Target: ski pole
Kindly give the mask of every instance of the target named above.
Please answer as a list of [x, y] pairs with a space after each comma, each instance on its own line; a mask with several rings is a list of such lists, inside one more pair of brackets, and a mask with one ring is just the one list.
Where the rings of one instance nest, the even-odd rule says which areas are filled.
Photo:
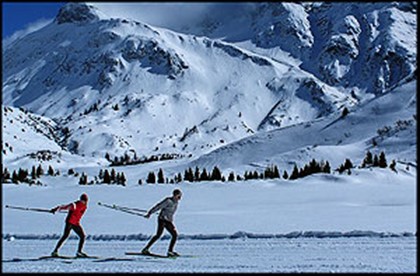
[[114, 205], [110, 205], [99, 202], [98, 201], [98, 205], [101, 206], [115, 210], [125, 212], [131, 214], [140, 216], [145, 217], [145, 215], [132, 211], [126, 209], [120, 208], [118, 208], [118, 207]]
[[[148, 211], [149, 210], [134, 208], [128, 207], [116, 205], [117, 204], [112, 204], [114, 205], [107, 205], [110, 207], [114, 209], [121, 209], [128, 210], [132, 211], [143, 212], [147, 213]], [[99, 206], [100, 205], [104, 203], [98, 202]]]
[[149, 210], [135, 208], [120, 206], [115, 205], [116, 207], [122, 209], [135, 211], [140, 212], [145, 212], [145, 213]]
[[21, 210], [28, 211], [45, 212], [51, 213], [50, 209], [46, 209], [36, 208], [23, 207], [15, 206], [5, 205], [5, 208], [7, 208]]

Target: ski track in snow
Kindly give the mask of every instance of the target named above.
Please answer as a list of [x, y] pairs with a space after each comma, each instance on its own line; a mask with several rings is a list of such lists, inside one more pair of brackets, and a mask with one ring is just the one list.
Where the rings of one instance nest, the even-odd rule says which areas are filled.
[[[249, 239], [245, 238], [216, 240], [179, 240], [175, 249], [182, 254], [195, 256], [194, 258], [160, 259], [141, 256], [124, 256], [125, 251], [138, 251], [143, 247], [145, 242], [121, 241], [88, 241], [85, 246], [85, 251], [93, 255], [98, 255], [104, 258], [123, 258], [115, 260], [91, 260], [93, 259], [24, 261], [30, 259], [49, 254], [56, 242], [52, 240], [16, 240], [3, 242], [3, 251], [2, 268], [3, 272], [116, 272], [268, 272], [416, 272], [416, 237], [387, 238], [367, 237], [353, 237], [351, 238], [330, 238], [320, 239], [308, 238], [286, 239]], [[77, 240], [68, 240], [59, 252], [64, 255], [73, 255], [77, 245]], [[153, 252], [165, 254], [169, 242], [160, 240], [152, 248]], [[11, 261], [17, 257], [22, 261]]]

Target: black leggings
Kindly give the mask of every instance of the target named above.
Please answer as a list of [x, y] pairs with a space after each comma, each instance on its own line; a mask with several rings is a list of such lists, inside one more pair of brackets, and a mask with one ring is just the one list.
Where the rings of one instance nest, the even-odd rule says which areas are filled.
[[155, 234], [149, 242], [146, 247], [146, 249], [148, 249], [160, 238], [162, 234], [164, 229], [165, 229], [170, 233], [172, 237], [168, 251], [173, 251], [177, 238], [178, 235], [174, 225], [172, 222], [162, 219], [158, 219], [158, 226], [156, 234]]
[[69, 236], [72, 229], [73, 229], [75, 233], [79, 236], [79, 239], [78, 252], [81, 252], [84, 244], [85, 238], [85, 234], [81, 225], [73, 225], [69, 223], [66, 223], [65, 225], [64, 232], [62, 236], [58, 242], [56, 246], [55, 251], [59, 251], [58, 250]]

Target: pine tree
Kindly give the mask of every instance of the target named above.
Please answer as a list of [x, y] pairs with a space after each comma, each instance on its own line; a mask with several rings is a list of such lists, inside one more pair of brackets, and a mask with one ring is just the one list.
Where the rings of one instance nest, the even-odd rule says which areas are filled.
[[150, 184], [152, 184], [156, 183], [156, 178], [154, 172], [149, 172], [146, 182]]
[[198, 167], [198, 165], [195, 170], [194, 177], [194, 181], [198, 181], [196, 182], [200, 181], [200, 171]]
[[230, 172], [230, 173], [228, 177], [228, 181], [235, 181], [235, 176], [234, 172]]
[[389, 168], [393, 171], [397, 173], [396, 166], [396, 161], [394, 160], [392, 160], [389, 166]]
[[20, 182], [24, 182], [27, 181], [28, 171], [23, 169], [19, 168], [18, 173], [18, 178]]
[[288, 174], [286, 170], [285, 170], [282, 177], [284, 178], [282, 179], [288, 179]]
[[220, 169], [216, 166], [213, 169], [213, 170], [211, 174], [211, 180], [222, 180], [222, 177]]
[[374, 164], [373, 163], [373, 157], [371, 152], [369, 151], [367, 151], [367, 152], [364, 159], [362, 163], [362, 168], [366, 167], [366, 166]]
[[68, 171], [68, 175], [73, 175], [75, 173], [74, 169], [70, 168]]
[[289, 180], [293, 180], [298, 178], [299, 177], [299, 173], [297, 165], [295, 164], [292, 172], [289, 178]]
[[277, 166], [275, 164], [273, 174], [273, 178], [280, 178], [280, 174]]
[[16, 184], [20, 183], [19, 182], [19, 178], [17, 172], [14, 170], [12, 174], [12, 182]]
[[319, 165], [318, 164], [316, 160], [314, 159], [312, 159], [309, 164], [309, 166], [308, 166], [306, 171], [308, 176], [309, 175], [312, 174], [317, 173], [317, 169]]
[[182, 177], [181, 173], [178, 173], [177, 183], [182, 182]]
[[191, 182], [195, 181], [194, 180], [194, 174], [192, 168], [190, 168], [188, 169], [188, 173], [190, 181]]
[[163, 170], [160, 168], [158, 172], [158, 178], [157, 182], [160, 183], [165, 183], [165, 179], [164, 177]]
[[48, 175], [53, 176], [54, 176], [54, 172], [55, 174], [54, 170], [51, 165], [50, 165], [48, 169]]
[[194, 178], [193, 172], [191, 168], [189, 168], [185, 170], [184, 173], [184, 180], [186, 181], [193, 182]]
[[126, 178], [123, 172], [122, 172], [120, 176], [120, 181], [121, 185], [125, 186], [126, 180]]
[[102, 169], [101, 168], [98, 175], [99, 177], [99, 179], [103, 179], [104, 175], [104, 173]]
[[346, 159], [344, 165], [344, 169], [348, 169], [353, 168], [353, 165], [350, 159]]
[[37, 177], [39, 177], [43, 175], [44, 173], [44, 169], [43, 171], [42, 167], [40, 163], [37, 169]]
[[347, 107], [345, 107], [342, 112], [341, 118], [342, 117], [343, 118], [347, 116], [349, 112], [349, 111]]
[[206, 168], [204, 168], [200, 176], [200, 181], [205, 181], [209, 180], [209, 178]]
[[385, 155], [386, 154], [382, 151], [379, 156], [378, 165], [381, 168], [385, 168], [387, 167], [387, 163]]
[[[6, 180], [10, 179], [10, 174], [7, 168], [5, 168], [3, 172], [2, 178], [3, 182]], [[34, 166], [33, 168], [35, 168]]]
[[114, 169], [111, 170], [110, 179], [111, 183], [114, 183], [116, 180], [116, 173]]
[[142, 179], [139, 179], [138, 181], [138, 185], [142, 185]]
[[109, 173], [107, 169], [106, 168], [104, 172], [103, 183], [110, 184], [111, 182], [110, 174]]
[[330, 165], [328, 161], [326, 161], [326, 162], [322, 169], [323, 172], [326, 173], [330, 174], [331, 173], [331, 169]]
[[252, 176], [252, 179], [258, 179], [259, 175], [257, 170], [255, 170]]
[[88, 181], [87, 182], [87, 177], [83, 172], [79, 179], [79, 185], [86, 185]]
[[35, 166], [32, 166], [31, 174], [31, 178], [34, 179], [38, 178], [37, 177], [37, 174]]
[[378, 167], [379, 165], [379, 160], [377, 155], [375, 153], [373, 160], [373, 167]]

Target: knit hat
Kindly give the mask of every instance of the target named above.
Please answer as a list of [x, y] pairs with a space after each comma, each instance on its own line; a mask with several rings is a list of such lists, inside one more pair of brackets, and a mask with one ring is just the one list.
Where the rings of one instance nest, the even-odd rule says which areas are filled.
[[84, 201], [88, 201], [88, 197], [86, 193], [84, 193], [80, 196], [80, 200]]

